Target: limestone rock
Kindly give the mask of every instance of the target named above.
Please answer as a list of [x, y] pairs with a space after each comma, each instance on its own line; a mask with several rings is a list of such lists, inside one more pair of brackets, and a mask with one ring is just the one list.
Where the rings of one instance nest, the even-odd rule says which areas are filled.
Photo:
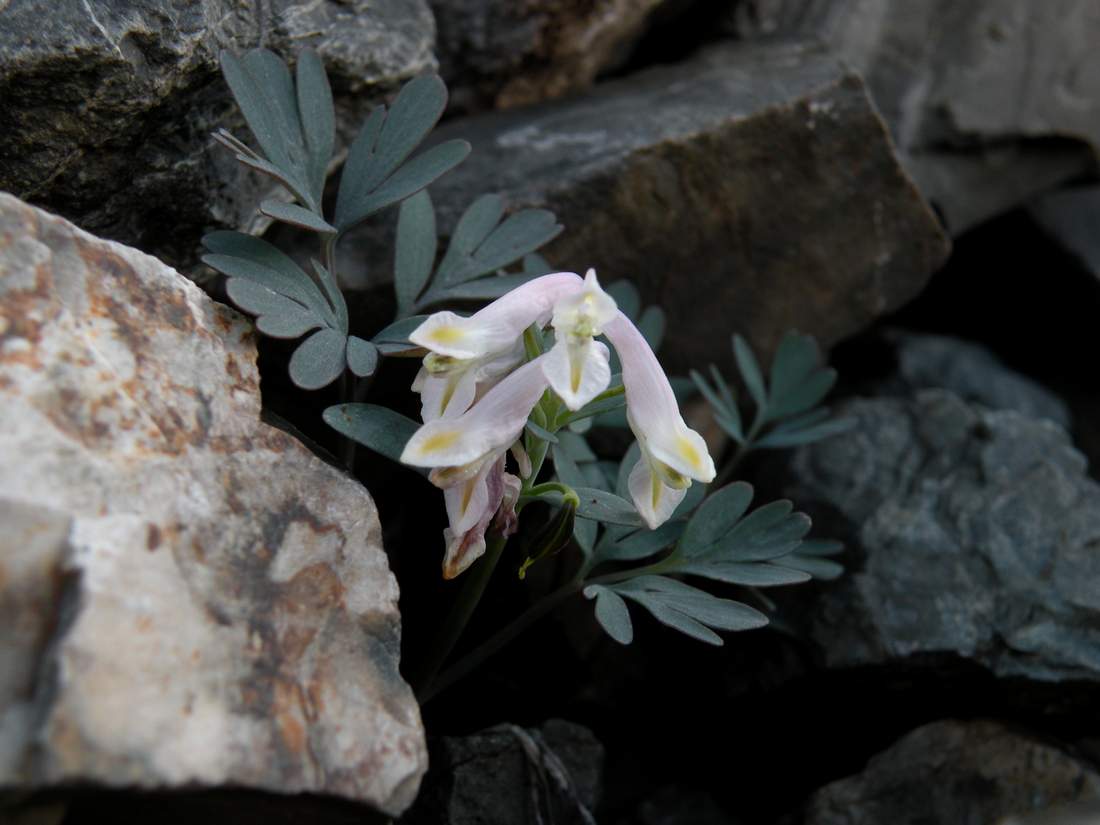
[[269, 46], [291, 61], [298, 50], [312, 46], [322, 55], [332, 80], [343, 130], [354, 130], [379, 92], [393, 89], [402, 81], [434, 65], [432, 16], [425, 0], [78, 0], [52, 4], [47, 15], [38, 0], [13, 0], [0, 5], [0, 178], [0, 188], [71, 219], [86, 230], [139, 247], [179, 266], [195, 262], [200, 235], [211, 227], [247, 227], [270, 184], [258, 175], [247, 173], [209, 137], [218, 127], [229, 126], [242, 138], [248, 136], [216, 65], [219, 50]]
[[864, 76], [874, 100], [891, 128], [906, 167], [955, 234], [1081, 173], [1094, 173], [1100, 145], [1100, 53], [1093, 47], [1100, 34], [1100, 8], [1091, 0], [1055, 0], [1038, 4], [1027, 0], [974, 0], [964, 3], [898, 3], [887, 0], [736, 0], [729, 16], [734, 32], [743, 37], [780, 34], [819, 37]]
[[[805, 825], [922, 825], [932, 823], [999, 823], [1002, 817], [1039, 811], [1065, 803], [1100, 799], [1100, 777], [1093, 768], [1050, 745], [1012, 731], [996, 722], [947, 720], [928, 724], [910, 733], [870, 761], [863, 773], [826, 785], [808, 801]], [[1096, 821], [1089, 818], [1069, 821], [1083, 823]]]
[[550, 720], [538, 729], [527, 729], [505, 723], [464, 737], [443, 737], [432, 745], [432, 766], [416, 804], [402, 820], [403, 825], [436, 825], [443, 822], [456, 825], [508, 825], [546, 820], [563, 825], [595, 825], [591, 812], [599, 797], [604, 749], [587, 728], [561, 720]]
[[887, 387], [900, 395], [910, 396], [918, 390], [934, 388], [949, 390], [964, 400], [997, 410], [1013, 410], [1031, 418], [1046, 418], [1069, 430], [1071, 417], [1067, 404], [1056, 395], [1036, 382], [1008, 368], [989, 350], [978, 344], [947, 336], [896, 331], [890, 334], [897, 361], [896, 377]]
[[1100, 485], [1087, 476], [1085, 458], [1073, 447], [1065, 430], [1050, 421], [968, 404], [950, 392], [926, 389], [911, 399], [856, 399], [840, 409], [857, 422], [849, 433], [799, 450], [790, 462], [793, 480], [784, 491], [814, 518], [823, 533], [848, 541], [853, 553], [848, 574], [825, 589], [807, 615], [813, 615], [811, 632], [831, 667], [880, 664], [938, 667], [961, 660], [984, 666], [999, 676], [1020, 677], [1039, 683], [1076, 681], [1085, 686], [1100, 681], [1100, 556]]
[[250, 325], [158, 261], [119, 244], [99, 240], [8, 195], [0, 195], [0, 524], [0, 622], [0, 786], [34, 788], [77, 782], [154, 788], [240, 786], [283, 792], [311, 791], [354, 798], [395, 814], [410, 804], [427, 762], [417, 703], [397, 671], [400, 633], [397, 585], [388, 568], [374, 503], [358, 484], [316, 457], [286, 433], [261, 423], [255, 347]]
[[437, 24], [437, 45], [443, 76], [452, 90], [452, 108], [463, 110], [510, 107], [555, 98], [586, 89], [600, 72], [613, 67], [627, 55], [630, 48], [646, 29], [650, 17], [662, 7], [674, 5], [674, 0], [523, 0], [430, 0]]
[[[717, 47], [684, 64], [659, 68], [602, 84], [586, 97], [521, 111], [494, 113], [450, 122], [438, 137], [467, 137], [475, 147], [470, 159], [431, 187], [442, 227], [449, 229], [473, 197], [489, 188], [502, 192], [511, 206], [546, 206], [554, 211], [566, 229], [545, 251], [553, 265], [580, 272], [593, 265], [604, 282], [630, 277], [640, 288], [646, 303], [660, 303], [670, 318], [662, 355], [677, 369], [704, 364], [728, 351], [729, 333], [738, 331], [766, 350], [790, 327], [814, 334], [827, 344], [851, 334], [916, 295], [947, 254], [947, 243], [930, 211], [896, 161], [888, 136], [859, 79], [814, 47], [780, 44], [761, 47]], [[389, 262], [375, 253], [370, 273], [389, 272]], [[346, 260], [371, 259], [348, 251]]]

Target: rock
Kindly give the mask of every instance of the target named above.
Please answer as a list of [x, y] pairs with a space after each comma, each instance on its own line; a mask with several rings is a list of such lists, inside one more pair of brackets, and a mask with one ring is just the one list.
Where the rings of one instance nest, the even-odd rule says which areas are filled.
[[1067, 405], [1056, 395], [1030, 379], [1006, 367], [991, 351], [980, 345], [948, 336], [898, 332], [890, 334], [897, 360], [896, 378], [889, 385], [894, 394], [910, 396], [920, 389], [938, 388], [949, 390], [964, 400], [997, 410], [1013, 410], [1031, 418], [1046, 418], [1069, 430], [1071, 416]]
[[1100, 218], [1100, 186], [1082, 186], [1065, 189], [1045, 195], [1030, 205], [1030, 213], [1048, 235], [1063, 248], [1074, 256], [1087, 271], [1100, 278], [1100, 235], [1097, 231], [1097, 225]]
[[599, 73], [619, 65], [645, 30], [651, 17], [663, 7], [675, 6], [678, 0], [614, 0], [610, 3], [582, 0], [564, 3], [553, 0], [527, 0], [521, 3], [505, 0], [430, 0], [437, 24], [437, 46], [443, 75], [452, 91], [452, 109], [466, 111], [490, 108], [506, 108], [559, 97], [587, 89]]
[[598, 801], [604, 749], [587, 728], [561, 720], [550, 720], [537, 730], [504, 724], [464, 737], [443, 737], [432, 744], [431, 768], [416, 804], [401, 821], [405, 825], [476, 825], [506, 825], [545, 821], [565, 825], [595, 825], [591, 811]]
[[[640, 287], [645, 303], [659, 303], [670, 318], [664, 351], [673, 369], [697, 366], [727, 353], [730, 332], [739, 331], [766, 350], [790, 327], [814, 334], [827, 344], [851, 334], [917, 294], [949, 249], [934, 217], [897, 163], [886, 132], [858, 79], [817, 48], [778, 43], [763, 47], [719, 46], [684, 64], [650, 70], [598, 86], [590, 96], [522, 111], [496, 113], [450, 122], [438, 137], [467, 137], [475, 147], [470, 159], [431, 187], [441, 227], [449, 228], [473, 198], [490, 186], [504, 194], [511, 207], [546, 206], [554, 211], [566, 229], [545, 251], [554, 265], [581, 272], [593, 265], [605, 282], [628, 277]], [[347, 260], [373, 260], [372, 272], [389, 272], [389, 262], [378, 254], [355, 254], [349, 239]]]
[[1100, 14], [1092, 0], [1061, 0], [1039, 4], [1024, 0], [984, 0], [959, 4], [895, 3], [885, 0], [737, 0], [728, 20], [733, 31], [744, 38], [763, 35], [818, 36], [862, 74], [898, 145], [906, 167], [955, 235], [1066, 180], [1085, 173], [1095, 174], [1100, 141], [1100, 54], [1093, 46], [1100, 34]]
[[388, 568], [375, 507], [360, 485], [314, 456], [288, 434], [261, 423], [256, 353], [250, 324], [153, 258], [115, 243], [99, 240], [8, 195], [0, 195], [0, 518], [0, 619], [6, 629], [0, 649], [0, 786], [37, 789], [76, 782], [163, 789], [236, 786], [287, 793], [306, 791], [342, 795], [397, 814], [411, 802], [426, 766], [426, 748], [417, 705], [398, 672], [400, 630], [397, 585]]
[[1052, 746], [1013, 731], [996, 722], [944, 720], [917, 728], [870, 761], [862, 773], [830, 784], [815, 793], [806, 807], [805, 825], [923, 825], [927, 823], [998, 823], [1005, 815], [1026, 814], [1063, 803], [1084, 800], [1100, 800], [1100, 777], [1093, 768]]
[[981, 665], [999, 676], [1020, 677], [1039, 683], [1075, 681], [1094, 685], [1100, 678], [1100, 565], [1100, 486], [1086, 474], [1086, 460], [1072, 445], [1065, 430], [1050, 421], [969, 404], [950, 392], [927, 389], [911, 399], [856, 399], [840, 409], [857, 422], [849, 433], [799, 450], [793, 455], [786, 493], [815, 518], [823, 534], [846, 540], [854, 551], [849, 573], [825, 589], [812, 609], [811, 632], [830, 667], [905, 663], [940, 669], [960, 661]]
[[57, 3], [46, 16], [36, 0], [14, 0], [0, 6], [0, 188], [71, 219], [87, 230], [136, 246], [179, 266], [195, 262], [202, 232], [215, 227], [247, 227], [270, 184], [259, 176], [247, 173], [209, 137], [216, 128], [228, 126], [244, 139], [248, 134], [218, 70], [217, 55], [225, 47], [239, 52], [262, 43], [291, 59], [300, 48], [313, 47], [324, 57], [336, 94], [340, 125], [345, 131], [356, 130], [369, 104], [402, 81], [434, 65], [432, 16], [425, 0], [105, 0]]

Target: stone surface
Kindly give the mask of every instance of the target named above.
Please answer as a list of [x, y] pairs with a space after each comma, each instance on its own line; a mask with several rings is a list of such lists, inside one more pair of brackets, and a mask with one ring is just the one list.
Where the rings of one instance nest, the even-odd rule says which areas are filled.
[[559, 97], [588, 88], [600, 72], [614, 67], [628, 55], [631, 46], [643, 34], [652, 15], [662, 7], [674, 6], [678, 0], [522, 0], [430, 0], [437, 24], [437, 47], [443, 75], [452, 91], [452, 109], [468, 111], [489, 108], [506, 108]]
[[1051, 193], [1036, 200], [1030, 207], [1030, 213], [1050, 237], [1076, 258], [1087, 271], [1100, 278], [1100, 186], [1080, 186]]
[[1083, 173], [1095, 174], [1100, 141], [1100, 55], [1094, 46], [1100, 34], [1100, 6], [1090, 0], [1055, 0], [1038, 4], [1027, 0], [976, 0], [964, 3], [942, 2], [898, 3], [887, 0], [736, 0], [728, 20], [734, 33], [747, 38], [778, 34], [819, 37], [865, 77], [873, 98], [889, 124], [907, 168], [956, 234], [1061, 182]]
[[35, 788], [75, 782], [150, 788], [240, 786], [283, 792], [312, 791], [361, 799], [394, 814], [410, 804], [427, 762], [418, 706], [397, 671], [400, 633], [397, 585], [388, 568], [374, 504], [361, 486], [313, 455], [287, 434], [262, 423], [252, 326], [155, 259], [121, 245], [99, 240], [8, 195], [0, 195], [0, 524], [0, 615], [5, 631], [0, 648], [0, 786]]
[[539, 729], [527, 729], [505, 723], [464, 737], [443, 737], [432, 744], [431, 768], [415, 806], [400, 820], [405, 825], [515, 825], [519, 823], [551, 822], [560, 825], [595, 825], [592, 811], [598, 801], [603, 763], [603, 748], [587, 728], [561, 720], [549, 720]]
[[[475, 150], [465, 163], [431, 187], [441, 226], [448, 230], [474, 195], [491, 187], [503, 193], [511, 207], [546, 206], [555, 212], [566, 229], [545, 251], [554, 265], [580, 272], [593, 265], [604, 282], [630, 277], [640, 288], [645, 302], [661, 304], [670, 318], [663, 354], [675, 369], [701, 365], [728, 352], [729, 334], [737, 330], [766, 350], [790, 327], [817, 335], [826, 345], [848, 335], [914, 296], [945, 257], [948, 245], [933, 215], [897, 163], [886, 132], [859, 80], [819, 50], [790, 43], [761, 47], [717, 47], [684, 64], [655, 69], [601, 85], [587, 97], [527, 110], [489, 114], [452, 122], [440, 130], [440, 137], [468, 137]], [[389, 263], [360, 240], [361, 256], [349, 238], [345, 260], [376, 260], [369, 272], [389, 272]]]
[[11, 0], [0, 5], [0, 178], [0, 188], [71, 219], [86, 230], [139, 247], [179, 266], [195, 261], [202, 231], [219, 226], [248, 226], [262, 195], [271, 190], [270, 183], [240, 167], [209, 135], [223, 125], [251, 141], [220, 75], [216, 59], [221, 48], [239, 51], [263, 44], [291, 59], [300, 48], [313, 47], [324, 57], [335, 91], [343, 130], [356, 130], [369, 104], [404, 80], [434, 65], [432, 16], [425, 0], [73, 0], [52, 5], [48, 15], [37, 0]]
[[897, 361], [896, 377], [883, 388], [899, 395], [908, 396], [921, 389], [937, 388], [949, 390], [964, 400], [996, 410], [1013, 410], [1033, 418], [1046, 418], [1069, 430], [1071, 418], [1067, 404], [1056, 395], [1036, 382], [1008, 368], [991, 352], [981, 345], [948, 336], [911, 333], [897, 331], [889, 334]]
[[909, 733], [885, 751], [871, 759], [863, 773], [832, 783], [818, 791], [809, 801], [804, 822], [808, 825], [924, 825], [932, 823], [969, 823], [993, 825], [1003, 817], [1039, 811], [1068, 802], [1100, 799], [1100, 777], [1092, 767], [1052, 746], [1009, 729], [996, 722], [946, 720], [928, 724]]
[[795, 452], [786, 493], [813, 517], [823, 532], [850, 544], [849, 573], [825, 589], [811, 611], [811, 632], [830, 667], [913, 663], [932, 668], [959, 659], [982, 665], [996, 674], [1039, 681], [1100, 681], [1100, 557], [1100, 485], [1086, 475], [1086, 462], [1062, 428], [1050, 421], [971, 405], [948, 391], [925, 390], [912, 399], [857, 399], [839, 409], [857, 421], [852, 431]]

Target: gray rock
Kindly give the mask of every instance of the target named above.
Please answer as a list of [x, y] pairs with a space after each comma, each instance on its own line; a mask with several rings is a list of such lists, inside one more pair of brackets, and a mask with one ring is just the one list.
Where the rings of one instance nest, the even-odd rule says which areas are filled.
[[991, 352], [981, 345], [948, 336], [896, 332], [889, 335], [897, 360], [897, 375], [889, 386], [900, 395], [910, 396], [920, 389], [938, 388], [949, 390], [964, 400], [997, 410], [1013, 410], [1033, 418], [1046, 418], [1069, 430], [1071, 420], [1068, 406], [1056, 395], [1030, 379], [1008, 368]]
[[626, 57], [656, 11], [682, 3], [678, 0], [586, 0], [564, 3], [553, 0], [527, 0], [521, 4], [511, 0], [430, 0], [437, 24], [437, 47], [443, 75], [452, 91], [452, 109], [465, 111], [489, 108], [508, 108], [575, 93], [589, 87], [599, 72], [614, 68]]
[[561, 720], [550, 720], [539, 729], [526, 729], [505, 723], [464, 737], [443, 737], [432, 744], [432, 766], [416, 804], [401, 821], [405, 825], [515, 825], [519, 823], [552, 822], [561, 825], [595, 825], [591, 812], [598, 801], [602, 775], [603, 747], [587, 728]]
[[1085, 269], [1100, 279], [1100, 186], [1080, 186], [1054, 192], [1037, 199], [1030, 207], [1031, 214], [1048, 234], [1060, 245], [1077, 259]]
[[[861, 774], [829, 784], [815, 793], [806, 807], [805, 825], [925, 825], [929, 823], [979, 823], [993, 825], [1006, 816], [1039, 811], [1068, 802], [1100, 800], [1100, 775], [1085, 763], [1052, 746], [1012, 731], [997, 722], [944, 720], [919, 727], [873, 758]], [[1096, 819], [1076, 820], [1081, 825]]]
[[303, 791], [343, 795], [396, 814], [411, 803], [427, 761], [417, 702], [398, 672], [399, 640], [398, 588], [386, 562], [375, 506], [363, 488], [281, 431], [261, 423], [259, 383], [252, 326], [157, 260], [122, 245], [99, 240], [8, 195], [0, 195], [0, 524], [0, 751], [0, 787], [33, 789], [77, 782], [150, 788], [249, 787], [285, 793]]
[[263, 44], [291, 58], [300, 48], [313, 47], [323, 56], [334, 85], [343, 130], [356, 130], [368, 105], [403, 80], [433, 66], [433, 20], [425, 0], [74, 0], [51, 5], [48, 14], [37, 0], [11, 0], [0, 5], [0, 177], [0, 188], [71, 219], [86, 230], [139, 247], [179, 266], [195, 262], [200, 234], [213, 227], [246, 227], [254, 218], [256, 204], [272, 186], [258, 175], [248, 174], [209, 137], [216, 128], [229, 125], [242, 139], [248, 135], [217, 69], [220, 49], [242, 50]]
[[1100, 15], [1093, 0], [1057, 0], [1040, 4], [1025, 0], [973, 0], [969, 2], [894, 3], [889, 0], [736, 0], [729, 16], [732, 31], [746, 38], [777, 34], [819, 37], [863, 75], [898, 144], [903, 161], [927, 197], [936, 204], [954, 235], [1063, 181], [1095, 170], [1100, 143], [1100, 53], [1093, 47], [1100, 34]]
[[[716, 47], [684, 64], [652, 70], [601, 85], [587, 97], [516, 112], [493, 113], [449, 123], [439, 137], [466, 137], [475, 147], [470, 159], [431, 187], [442, 227], [449, 229], [475, 195], [489, 189], [502, 192], [511, 206], [549, 206], [566, 229], [545, 251], [555, 266], [580, 272], [593, 265], [604, 282], [630, 277], [640, 288], [646, 303], [660, 303], [670, 320], [664, 351], [672, 368], [703, 365], [728, 349], [729, 334], [737, 330], [766, 350], [793, 326], [831, 344], [913, 297], [946, 256], [948, 246], [936, 220], [897, 163], [886, 132], [859, 80], [818, 49], [788, 43], [758, 47]], [[346, 260], [372, 260], [367, 241], [360, 235], [360, 254], [349, 237]], [[390, 263], [374, 252], [371, 273], [388, 273]]]
[[849, 573], [825, 589], [812, 612], [812, 633], [831, 667], [918, 661], [932, 667], [946, 659], [975, 662], [1002, 676], [1017, 676], [1040, 682], [1100, 679], [1100, 556], [1094, 551], [1100, 539], [1100, 486], [1087, 476], [1085, 458], [1072, 446], [1065, 430], [1050, 421], [971, 405], [946, 391], [926, 390], [911, 399], [859, 399], [844, 405], [841, 411], [857, 421], [850, 433], [799, 450], [793, 457], [788, 494], [820, 522], [824, 534], [847, 540], [858, 556]]

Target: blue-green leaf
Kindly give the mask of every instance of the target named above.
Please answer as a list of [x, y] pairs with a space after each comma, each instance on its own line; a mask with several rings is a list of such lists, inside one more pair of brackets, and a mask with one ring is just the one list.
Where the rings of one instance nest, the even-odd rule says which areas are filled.
[[765, 409], [767, 405], [767, 395], [762, 375], [757, 361], [745, 339], [738, 335], [733, 335], [733, 342], [734, 355], [743, 379], [749, 392], [759, 409]]
[[261, 213], [280, 221], [319, 233], [328, 234], [334, 234], [337, 230], [314, 212], [310, 210], [297, 205], [279, 201], [265, 200], [260, 205]]
[[430, 278], [437, 251], [437, 241], [435, 213], [428, 190], [424, 189], [403, 202], [400, 209], [396, 235], [394, 273], [395, 288], [399, 313], [403, 314], [413, 306]]
[[748, 509], [753, 497], [753, 488], [748, 483], [738, 482], [729, 485], [711, 494], [698, 508], [689, 521], [679, 546], [681, 552], [690, 557], [703, 554], [711, 550], [715, 543], [729, 534]]
[[584, 596], [589, 599], [596, 598], [595, 615], [597, 620], [610, 637], [617, 642], [624, 645], [630, 644], [633, 638], [633, 629], [628, 609], [624, 600], [612, 590], [599, 585], [590, 585], [584, 589]]
[[619, 496], [597, 489], [589, 487], [575, 489], [581, 501], [577, 511], [578, 516], [591, 519], [605, 523], [629, 526], [644, 526], [644, 521], [630, 502]]
[[324, 421], [339, 433], [397, 462], [405, 446], [419, 426], [416, 422], [388, 408], [372, 404], [349, 403], [328, 407], [323, 414]]
[[292, 355], [289, 365], [289, 374], [295, 385], [303, 389], [318, 389], [331, 383], [343, 373], [346, 362], [345, 358], [347, 337], [344, 333], [331, 329], [322, 329], [305, 340]]
[[321, 202], [328, 165], [333, 152], [335, 133], [335, 120], [332, 94], [328, 79], [321, 60], [315, 51], [308, 49], [300, 53], [296, 69], [296, 86], [298, 107], [308, 155], [308, 173], [314, 196], [318, 204]]
[[356, 376], [363, 377], [373, 374], [378, 365], [379, 353], [374, 344], [356, 336], [349, 336], [347, 343], [347, 365]]

